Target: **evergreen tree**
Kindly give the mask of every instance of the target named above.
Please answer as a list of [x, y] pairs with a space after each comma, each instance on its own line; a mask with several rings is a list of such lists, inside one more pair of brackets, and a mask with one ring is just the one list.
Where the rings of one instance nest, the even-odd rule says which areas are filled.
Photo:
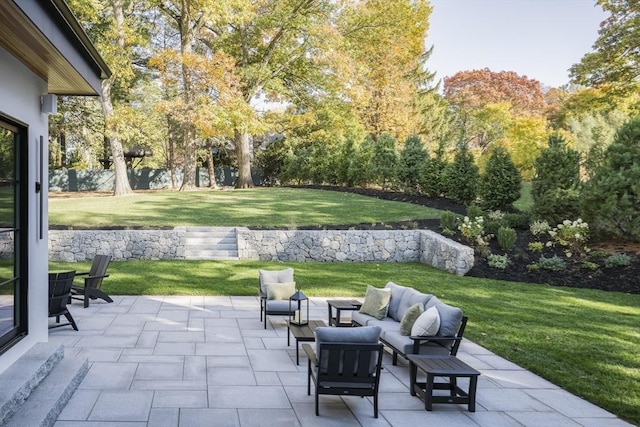
[[503, 147], [496, 147], [492, 151], [486, 165], [485, 173], [482, 176], [479, 191], [482, 202], [482, 208], [490, 210], [500, 210], [507, 211], [512, 210], [514, 202], [520, 197], [521, 183], [522, 181], [520, 173], [513, 162], [509, 153]]
[[419, 136], [408, 137], [400, 154], [399, 161], [398, 174], [397, 178], [400, 186], [406, 192], [413, 194], [421, 192], [420, 183], [423, 180], [423, 176], [426, 172], [428, 166], [429, 158], [427, 150], [425, 149]]
[[455, 155], [452, 163], [448, 164], [444, 171], [444, 178], [447, 197], [459, 203], [467, 205], [476, 200], [479, 180], [480, 179], [478, 166], [476, 165], [472, 154], [465, 143], [461, 143]]
[[398, 154], [396, 150], [394, 138], [388, 134], [381, 134], [373, 145], [373, 151], [372, 164], [375, 183], [379, 185], [384, 189], [388, 189], [395, 180], [398, 163]]

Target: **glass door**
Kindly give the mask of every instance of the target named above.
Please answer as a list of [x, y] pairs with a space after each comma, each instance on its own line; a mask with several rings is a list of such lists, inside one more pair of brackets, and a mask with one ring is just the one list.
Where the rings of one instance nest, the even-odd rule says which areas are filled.
[[21, 158], [22, 144], [25, 140], [26, 130], [9, 122], [0, 117], [0, 354], [7, 349], [22, 336], [26, 334], [27, 310], [25, 272], [21, 260], [26, 259], [22, 252], [26, 247], [25, 243], [26, 233], [21, 228], [21, 218], [26, 212], [26, 196], [22, 190], [22, 176]]

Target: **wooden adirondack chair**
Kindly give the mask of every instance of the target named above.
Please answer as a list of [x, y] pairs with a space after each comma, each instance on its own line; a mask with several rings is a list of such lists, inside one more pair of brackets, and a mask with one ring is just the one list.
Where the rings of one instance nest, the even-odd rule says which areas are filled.
[[[75, 271], [68, 271], [70, 272], [54, 273], [49, 273], [48, 277], [49, 289], [49, 310], [48, 317], [56, 317], [56, 324], [49, 327], [50, 329], [69, 325], [77, 332], [78, 328], [72, 316], [67, 308], [67, 302], [71, 295], [71, 288], [75, 275]], [[60, 324], [60, 316], [65, 316], [69, 323]]]
[[105, 293], [100, 289], [103, 279], [109, 276], [106, 272], [111, 259], [111, 255], [95, 255], [89, 272], [77, 273], [76, 276], [84, 276], [84, 286], [73, 285], [71, 289], [72, 297], [71, 298], [85, 301], [84, 302], [84, 307], [88, 308], [90, 299], [100, 298], [109, 303], [114, 301]]

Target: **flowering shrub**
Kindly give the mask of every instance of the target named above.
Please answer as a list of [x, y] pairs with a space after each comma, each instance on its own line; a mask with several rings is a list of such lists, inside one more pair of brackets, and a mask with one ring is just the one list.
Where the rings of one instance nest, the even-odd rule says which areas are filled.
[[484, 220], [482, 216], [476, 217], [472, 220], [467, 216], [465, 216], [462, 223], [458, 227], [458, 228], [465, 239], [472, 243], [477, 242], [478, 237], [482, 237], [484, 233]]
[[538, 236], [546, 233], [551, 229], [547, 221], [535, 221], [530, 224], [530, 231], [534, 236]]
[[493, 254], [488, 256], [487, 261], [488, 266], [492, 267], [497, 269], [504, 270], [508, 267], [509, 262], [509, 258], [505, 255], [499, 255]]
[[565, 254], [567, 257], [571, 257], [573, 253], [579, 254], [587, 251], [588, 250], [585, 244], [588, 239], [589, 227], [587, 223], [578, 218], [576, 221], [565, 220], [555, 228], [548, 232], [554, 242], [559, 244], [565, 247]]
[[489, 211], [487, 215], [489, 219], [494, 220], [500, 220], [504, 218], [505, 217], [505, 213], [503, 211], [499, 210], [495, 210], [493, 211]]

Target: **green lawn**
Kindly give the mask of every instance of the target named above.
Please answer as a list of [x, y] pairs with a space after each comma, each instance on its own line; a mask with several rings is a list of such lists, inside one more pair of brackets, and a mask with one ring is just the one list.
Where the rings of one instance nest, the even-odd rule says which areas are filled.
[[518, 209], [522, 211], [530, 211], [533, 204], [531, 193], [531, 182], [523, 182], [521, 189], [521, 198], [514, 202], [514, 206]]
[[[504, 357], [538, 374], [556, 384], [636, 424], [640, 423], [640, 330], [640, 295], [506, 282], [468, 277], [458, 277], [419, 263], [287, 263], [248, 261], [129, 261], [113, 262], [109, 268], [110, 277], [103, 283], [103, 289], [112, 294], [185, 295], [258, 295], [257, 269], [276, 269], [293, 266], [297, 283], [308, 296], [364, 296], [366, 284], [382, 287], [389, 280], [436, 295], [444, 301], [462, 308], [469, 319], [465, 336]], [[57, 263], [50, 263], [50, 269], [57, 271], [69, 269], [88, 270], [89, 263]]]
[[69, 225], [76, 228], [89, 227], [123, 226], [127, 227], [142, 226], [148, 227], [201, 226], [260, 226], [297, 227], [306, 225], [351, 224], [410, 220], [440, 217], [440, 211], [413, 204], [380, 200], [360, 195], [330, 191], [284, 188], [257, 188], [245, 190], [223, 191], [204, 190], [189, 192], [171, 192], [139, 193], [133, 196], [107, 197], [49, 198], [49, 226]]

